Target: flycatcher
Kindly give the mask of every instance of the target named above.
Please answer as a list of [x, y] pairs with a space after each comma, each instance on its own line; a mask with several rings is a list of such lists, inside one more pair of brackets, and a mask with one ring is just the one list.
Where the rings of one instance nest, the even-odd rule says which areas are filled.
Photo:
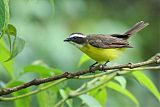
[[123, 34], [93, 34], [85, 35], [81, 33], [73, 33], [63, 41], [68, 42], [74, 45], [91, 58], [97, 62], [95, 63], [101, 63], [111, 61], [119, 57], [120, 57], [120, 55], [124, 50], [124, 48], [132, 48], [129, 43], [128, 40], [131, 36], [139, 31], [149, 25], [149, 24], [142, 21], [141, 21], [137, 23], [127, 31]]

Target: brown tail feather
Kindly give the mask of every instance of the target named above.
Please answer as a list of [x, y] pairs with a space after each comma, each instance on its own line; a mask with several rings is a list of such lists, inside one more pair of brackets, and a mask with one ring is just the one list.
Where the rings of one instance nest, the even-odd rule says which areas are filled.
[[126, 32], [123, 34], [128, 35], [128, 39], [132, 34], [136, 33], [142, 29], [149, 25], [149, 23], [145, 23], [142, 21], [141, 21], [137, 23], [131, 28]]

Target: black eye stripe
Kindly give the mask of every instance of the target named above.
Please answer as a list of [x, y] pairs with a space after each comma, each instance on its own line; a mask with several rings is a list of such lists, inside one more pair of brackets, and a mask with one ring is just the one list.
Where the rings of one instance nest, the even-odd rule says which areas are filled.
[[77, 37], [72, 37], [72, 41], [76, 43], [81, 44], [85, 43], [85, 38]]
[[73, 37], [70, 39], [82, 39], [84, 38], [78, 37]]

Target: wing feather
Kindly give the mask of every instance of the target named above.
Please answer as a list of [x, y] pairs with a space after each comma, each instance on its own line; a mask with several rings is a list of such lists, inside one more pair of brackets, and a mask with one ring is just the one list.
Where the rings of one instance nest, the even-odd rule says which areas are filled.
[[110, 48], [131, 48], [131, 47], [127, 41], [127, 40], [122, 38], [114, 37], [110, 35], [96, 34], [90, 34], [92, 35], [88, 35], [87, 38], [88, 43], [93, 46], [99, 48], [107, 48], [105, 49]]

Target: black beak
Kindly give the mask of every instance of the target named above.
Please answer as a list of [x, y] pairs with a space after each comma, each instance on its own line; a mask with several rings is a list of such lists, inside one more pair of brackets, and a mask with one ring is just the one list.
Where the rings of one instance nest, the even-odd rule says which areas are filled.
[[69, 39], [71, 38], [67, 38], [63, 41], [66, 42], [72, 41]]

